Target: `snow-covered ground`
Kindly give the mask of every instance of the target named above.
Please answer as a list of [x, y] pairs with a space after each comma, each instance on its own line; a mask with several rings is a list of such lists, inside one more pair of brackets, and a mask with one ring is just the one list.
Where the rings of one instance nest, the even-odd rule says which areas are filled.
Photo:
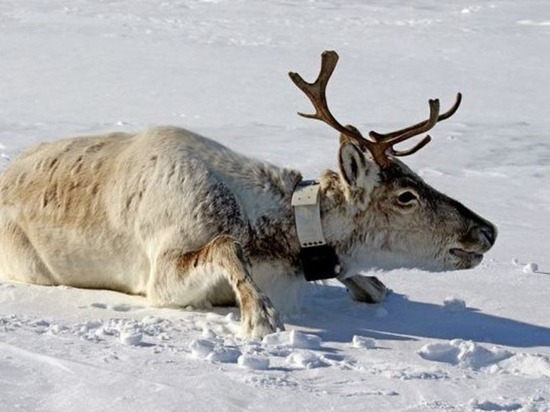
[[295, 111], [311, 109], [308, 102], [285, 75], [294, 69], [309, 79], [317, 74], [320, 51], [334, 48], [342, 56], [329, 90], [330, 104], [339, 119], [366, 129], [386, 130], [426, 117], [428, 97], [440, 97], [445, 108], [460, 90], [465, 98], [459, 113], [436, 128], [433, 142], [406, 162], [432, 185], [460, 200], [497, 224], [500, 237], [482, 265], [470, 271], [441, 273], [401, 270], [378, 274], [394, 292], [383, 304], [370, 306], [352, 302], [337, 284], [311, 285], [300, 313], [285, 318], [287, 330], [258, 342], [237, 339], [238, 310], [187, 311], [150, 308], [142, 298], [105, 291], [52, 288], [0, 283], [0, 411], [143, 411], [202, 410], [323, 411], [327, 410], [410, 411], [549, 411], [550, 402], [550, 3], [545, 0], [460, 1], [316, 0], [2, 0], [0, 6], [0, 168], [26, 146], [41, 141], [104, 130], [136, 130], [155, 124], [179, 124], [214, 138], [242, 152], [303, 171], [306, 177], [316, 177], [322, 169], [336, 165], [337, 136], [325, 125], [297, 117]]

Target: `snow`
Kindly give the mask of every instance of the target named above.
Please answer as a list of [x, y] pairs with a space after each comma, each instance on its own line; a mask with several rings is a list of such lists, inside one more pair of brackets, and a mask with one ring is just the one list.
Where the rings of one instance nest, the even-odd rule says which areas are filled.
[[376, 342], [374, 339], [361, 336], [357, 335], [354, 335], [352, 339], [352, 346], [356, 348], [367, 349], [372, 349], [376, 347]]
[[422, 358], [433, 361], [445, 362], [453, 364], [458, 364], [467, 368], [477, 369], [495, 364], [512, 356], [511, 352], [497, 347], [489, 348], [472, 341], [465, 341], [458, 338], [446, 343], [436, 343], [428, 344], [421, 348], [419, 353]]
[[319, 348], [322, 341], [318, 336], [299, 332], [300, 331], [292, 330], [288, 332], [279, 332], [268, 335], [263, 338], [262, 343], [269, 346], [288, 346], [293, 348], [310, 349], [315, 349]]
[[42, 141], [109, 130], [138, 130], [154, 124], [175, 124], [200, 132], [246, 154], [303, 171], [305, 178], [315, 178], [322, 169], [336, 166], [337, 135], [323, 124], [297, 117], [295, 111], [309, 111], [309, 103], [285, 75], [291, 69], [310, 79], [318, 72], [320, 51], [335, 48], [341, 57], [327, 94], [337, 117], [366, 131], [393, 129], [427, 116], [427, 98], [439, 97], [446, 108], [459, 90], [465, 97], [458, 114], [435, 128], [431, 144], [405, 161], [431, 184], [466, 204], [498, 225], [500, 237], [481, 265], [473, 270], [447, 273], [400, 270], [377, 274], [393, 291], [381, 305], [366, 305], [351, 301], [342, 287], [332, 282], [309, 286], [301, 312], [285, 317], [286, 330], [257, 341], [240, 340], [237, 308], [197, 310], [154, 309], [143, 298], [105, 291], [0, 283], [0, 410], [48, 411], [295, 410], [482, 411], [550, 411], [550, 309], [548, 298], [550, 275], [550, 150], [549, 127], [550, 8], [546, 0], [454, 1], [419, 0], [415, 2], [311, 0], [174, 0], [154, 1], [106, 0], [19, 0], [0, 3], [0, 84], [0, 168], [24, 148]]
[[264, 370], [268, 369], [269, 365], [269, 359], [265, 357], [249, 355], [242, 355], [238, 358], [237, 362], [240, 367], [245, 369], [258, 370]]
[[446, 310], [454, 312], [466, 310], [466, 305], [465, 301], [459, 298], [451, 297], [446, 297], [443, 302], [443, 305]]
[[526, 273], [534, 273], [538, 272], [539, 268], [538, 269], [538, 264], [534, 262], [533, 262], [526, 264], [523, 268], [523, 272]]

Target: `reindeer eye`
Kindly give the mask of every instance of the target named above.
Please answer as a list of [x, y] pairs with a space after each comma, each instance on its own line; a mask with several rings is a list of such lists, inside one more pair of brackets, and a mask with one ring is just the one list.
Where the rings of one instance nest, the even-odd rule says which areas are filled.
[[405, 205], [409, 204], [412, 202], [417, 200], [417, 195], [411, 191], [405, 191], [400, 194], [399, 194], [397, 198], [399, 203]]

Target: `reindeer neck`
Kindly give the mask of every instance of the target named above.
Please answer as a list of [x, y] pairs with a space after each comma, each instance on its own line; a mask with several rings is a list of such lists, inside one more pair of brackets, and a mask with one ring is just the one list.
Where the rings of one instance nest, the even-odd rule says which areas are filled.
[[327, 170], [322, 174], [320, 179], [321, 189], [321, 214], [323, 231], [327, 244], [331, 245], [339, 256], [347, 254], [351, 248], [349, 234], [354, 233], [356, 229], [353, 224], [353, 220], [348, 217], [349, 212], [347, 205], [349, 202], [349, 196], [339, 174], [331, 170]]

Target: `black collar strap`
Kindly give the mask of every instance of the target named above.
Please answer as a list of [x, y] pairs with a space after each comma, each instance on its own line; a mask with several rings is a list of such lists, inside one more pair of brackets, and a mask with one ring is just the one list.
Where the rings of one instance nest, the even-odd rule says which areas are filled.
[[302, 267], [306, 280], [311, 281], [334, 278], [340, 273], [340, 267], [337, 255], [332, 247], [327, 244], [322, 231], [320, 211], [320, 186], [319, 182], [313, 181], [301, 181], [294, 190], [291, 203], [294, 208], [296, 227], [301, 248], [300, 253], [300, 259]]

